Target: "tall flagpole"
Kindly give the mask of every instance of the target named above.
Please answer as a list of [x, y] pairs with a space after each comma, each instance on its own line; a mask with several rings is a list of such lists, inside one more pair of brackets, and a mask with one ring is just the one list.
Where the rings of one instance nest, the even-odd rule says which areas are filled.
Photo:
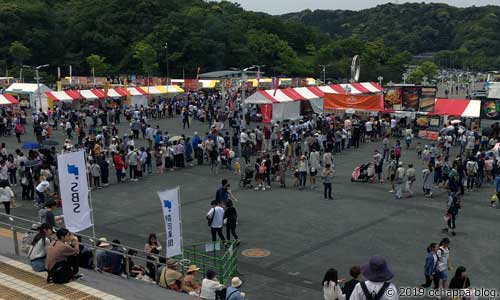
[[[90, 214], [92, 225], [92, 231], [93, 247], [94, 245], [93, 252], [93, 262], [95, 268], [97, 265], [96, 249], [97, 245], [96, 239], [95, 226], [94, 215], [92, 197], [92, 192], [90, 186], [89, 187], [91, 178], [89, 173], [87, 173], [88, 182], [87, 182], [89, 206], [91, 214]], [[87, 166], [87, 157], [85, 149], [84, 151], [84, 156], [85, 166]]]
[[179, 224], [181, 241], [180, 242], [182, 257], [184, 260], [183, 242], [182, 222], [181, 204], [180, 190], [180, 186], [177, 186], [176, 189], [177, 189], [178, 197], [179, 218]]

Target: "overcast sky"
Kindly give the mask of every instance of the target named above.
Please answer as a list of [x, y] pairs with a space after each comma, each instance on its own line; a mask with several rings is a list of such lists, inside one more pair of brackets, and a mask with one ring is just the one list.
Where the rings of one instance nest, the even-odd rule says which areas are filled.
[[[306, 9], [339, 9], [358, 10], [373, 7], [385, 3], [391, 2], [396, 3], [399, 1], [376, 0], [235, 0], [231, 0], [232, 2], [236, 2], [242, 5], [242, 7], [248, 10], [265, 12], [271, 14], [280, 14], [299, 11]], [[481, 6], [491, 4], [496, 5], [500, 4], [500, 0], [452, 0], [430, 1], [426, 0], [414, 1], [400, 0], [399, 3], [410, 2], [435, 2], [446, 3], [450, 5], [464, 7], [476, 5], [477, 6]]]

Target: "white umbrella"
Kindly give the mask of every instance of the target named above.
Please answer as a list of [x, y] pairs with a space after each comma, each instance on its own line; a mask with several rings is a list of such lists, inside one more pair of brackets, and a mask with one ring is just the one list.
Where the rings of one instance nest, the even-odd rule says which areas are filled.
[[458, 124], [462, 122], [461, 120], [455, 119], [456, 120], [452, 120], [451, 119], [450, 124]]

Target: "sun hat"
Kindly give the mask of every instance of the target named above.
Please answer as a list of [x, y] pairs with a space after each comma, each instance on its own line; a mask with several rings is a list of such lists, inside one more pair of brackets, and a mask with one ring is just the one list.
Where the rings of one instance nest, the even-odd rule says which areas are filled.
[[370, 258], [369, 262], [361, 267], [362, 275], [367, 279], [373, 282], [386, 282], [393, 278], [394, 275], [388, 266], [386, 261], [382, 256], [375, 255]]
[[194, 272], [200, 270], [200, 268], [195, 265], [190, 265], [186, 271], [187, 273]]
[[243, 283], [240, 279], [239, 277], [233, 277], [231, 281], [231, 286], [234, 288], [239, 288]]
[[169, 266], [173, 266], [177, 264], [177, 261], [174, 259], [168, 259], [167, 261], [167, 265]]
[[98, 239], [98, 246], [101, 247], [108, 247], [112, 245], [108, 242], [107, 238], [103, 237], [102, 237]]

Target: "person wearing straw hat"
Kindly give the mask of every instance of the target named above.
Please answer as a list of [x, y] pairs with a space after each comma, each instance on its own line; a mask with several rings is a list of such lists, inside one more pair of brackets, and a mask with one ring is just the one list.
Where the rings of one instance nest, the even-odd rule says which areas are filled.
[[350, 300], [398, 300], [398, 291], [395, 285], [389, 281], [395, 276], [390, 269], [386, 261], [383, 257], [375, 255], [371, 257], [368, 263], [362, 266], [361, 269], [363, 275], [367, 280], [356, 285], [350, 297]]
[[226, 300], [244, 300], [245, 298], [244, 299], [245, 294], [242, 292], [240, 290], [243, 283], [240, 279], [239, 277], [233, 277], [231, 281], [231, 286], [227, 288], [226, 295]]
[[186, 274], [183, 279], [182, 282], [183, 291], [190, 294], [194, 293], [194, 294], [198, 295], [200, 292], [201, 285], [200, 284], [196, 279], [196, 277], [200, 268], [195, 265], [190, 265], [186, 271]]

